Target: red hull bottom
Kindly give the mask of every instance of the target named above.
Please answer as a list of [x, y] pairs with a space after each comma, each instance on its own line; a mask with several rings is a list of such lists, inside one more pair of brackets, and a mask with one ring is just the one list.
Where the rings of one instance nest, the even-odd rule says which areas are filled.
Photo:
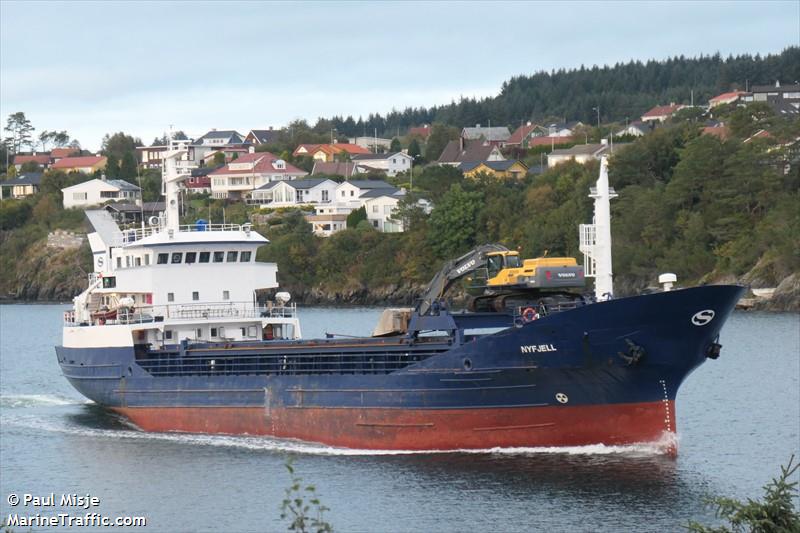
[[675, 433], [674, 401], [661, 400], [657, 402], [587, 406], [562, 406], [505, 408], [421, 410], [330, 408], [197, 407], [119, 407], [113, 409], [146, 431], [260, 435], [296, 439], [355, 449], [392, 450], [432, 450], [485, 449], [497, 447], [547, 447], [578, 446], [594, 444], [617, 445], [662, 441], [666, 433]]

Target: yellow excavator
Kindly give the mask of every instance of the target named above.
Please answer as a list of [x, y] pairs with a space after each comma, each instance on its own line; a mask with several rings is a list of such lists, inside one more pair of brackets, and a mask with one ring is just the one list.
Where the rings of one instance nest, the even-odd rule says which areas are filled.
[[420, 314], [425, 314], [436, 301], [440, 300], [452, 285], [460, 279], [467, 278], [467, 290], [473, 298], [468, 306], [472, 310], [493, 309], [499, 311], [510, 306], [525, 305], [529, 302], [537, 300], [549, 292], [564, 292], [572, 288], [585, 287], [585, 281], [583, 267], [579, 266], [574, 258], [566, 257], [543, 257], [521, 260], [518, 252], [497, 244], [484, 244], [455, 259], [447, 262], [432, 280], [423, 296], [418, 310]]
[[[506, 250], [486, 253], [486, 273], [485, 286], [491, 289], [526, 288], [584, 287], [583, 271], [574, 258], [568, 257], [543, 257], [521, 260], [518, 251]], [[469, 281], [481, 283], [482, 279], [478, 276], [471, 276]]]

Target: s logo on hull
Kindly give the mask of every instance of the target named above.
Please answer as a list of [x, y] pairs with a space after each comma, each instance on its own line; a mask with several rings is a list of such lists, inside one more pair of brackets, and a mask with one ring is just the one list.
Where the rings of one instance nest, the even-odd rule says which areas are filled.
[[693, 315], [691, 319], [692, 324], [696, 326], [702, 326], [706, 325], [712, 321], [715, 316], [715, 311], [710, 309], [706, 309], [698, 312]]

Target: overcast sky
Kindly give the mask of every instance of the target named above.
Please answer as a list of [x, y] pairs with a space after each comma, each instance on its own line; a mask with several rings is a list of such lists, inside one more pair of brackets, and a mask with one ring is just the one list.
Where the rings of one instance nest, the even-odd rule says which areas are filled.
[[319, 3], [199, 2], [18, 2], [2, 0], [0, 4], [0, 116], [23, 110], [38, 130], [66, 130], [88, 149], [98, 149], [103, 133], [121, 130], [142, 138], [147, 145], [171, 124], [195, 137], [211, 128], [240, 130], [282, 125], [297, 117], [313, 123], [318, 116], [353, 115], [446, 103], [461, 96], [496, 95], [502, 82], [514, 75], [557, 68], [704, 54], [774, 53], [800, 42], [800, 2], [691, 2], [437, 3], [332, 2]]

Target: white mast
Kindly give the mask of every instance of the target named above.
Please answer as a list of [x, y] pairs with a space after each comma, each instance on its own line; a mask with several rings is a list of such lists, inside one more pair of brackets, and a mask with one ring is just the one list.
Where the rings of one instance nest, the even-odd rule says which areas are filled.
[[180, 167], [178, 163], [188, 151], [187, 147], [188, 141], [177, 141], [170, 138], [169, 147], [163, 157], [163, 167], [162, 178], [166, 203], [164, 228], [176, 232], [179, 230], [180, 211], [179, 200], [180, 183], [189, 176], [187, 166]]
[[595, 277], [595, 296], [598, 301], [610, 299], [613, 295], [612, 242], [611, 244], [610, 209], [610, 200], [618, 196], [613, 188], [609, 187], [606, 156], [602, 156], [601, 160], [599, 177], [596, 183], [596, 187], [590, 190], [590, 197], [594, 199], [594, 224], [580, 224], [580, 249], [584, 254], [584, 261], [585, 277]]

